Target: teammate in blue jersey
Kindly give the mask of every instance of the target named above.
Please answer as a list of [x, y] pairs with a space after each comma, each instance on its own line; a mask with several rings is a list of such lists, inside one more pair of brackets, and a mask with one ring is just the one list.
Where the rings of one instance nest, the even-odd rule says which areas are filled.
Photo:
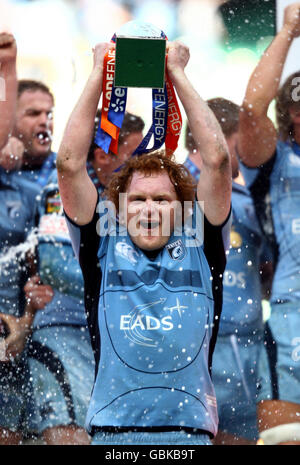
[[26, 239], [28, 233], [33, 226], [35, 197], [39, 192], [35, 185], [23, 179], [16, 173], [7, 173], [0, 167], [0, 195], [1, 201], [0, 226], [0, 320], [5, 324], [7, 338], [1, 341], [0, 379], [0, 444], [17, 444], [23, 437], [22, 433], [26, 431], [29, 424], [23, 424], [28, 405], [25, 404], [29, 399], [29, 394], [25, 388], [27, 379], [26, 366], [26, 361], [23, 350], [29, 333], [35, 310], [31, 306], [25, 307], [25, 296], [23, 290], [27, 277], [26, 267], [20, 250], [18, 254], [14, 254], [15, 248]]
[[[212, 373], [216, 394], [219, 416], [219, 430], [213, 444], [255, 444], [257, 439], [256, 405], [258, 376], [257, 371], [257, 358], [263, 344], [263, 324], [261, 300], [262, 296], [262, 268], [266, 272], [266, 265], [262, 263], [262, 253], [264, 241], [256, 216], [253, 203], [249, 192], [244, 184], [239, 168], [237, 153], [239, 113], [239, 106], [233, 102], [222, 98], [217, 98], [206, 101], [217, 118], [225, 136], [231, 156], [232, 176], [233, 180], [232, 189], [232, 223], [230, 239], [230, 246], [223, 282], [223, 305], [217, 342], [213, 358]], [[185, 164], [197, 181], [200, 175], [202, 163], [200, 151], [196, 147], [188, 126], [186, 130], [185, 144], [190, 153]]]
[[[31, 181], [36, 182], [42, 187], [46, 185], [49, 175], [55, 167], [56, 155], [51, 149], [53, 129], [53, 115], [54, 99], [53, 95], [47, 86], [39, 81], [29, 80], [20, 80], [18, 83], [18, 91], [15, 123], [12, 134], [23, 142], [24, 146], [24, 152], [21, 165], [22, 176]], [[15, 169], [19, 169], [19, 163], [17, 160]]]
[[[0, 196], [1, 200], [0, 219], [0, 326], [1, 330], [0, 339], [0, 444], [19, 444], [27, 427], [23, 422], [24, 416], [27, 410], [29, 396], [25, 389], [26, 382], [25, 361], [23, 355], [23, 351], [35, 310], [29, 306], [25, 307], [25, 297], [22, 289], [26, 280], [26, 272], [23, 261], [18, 260], [19, 256], [13, 253], [14, 247], [24, 240], [33, 223], [33, 210], [35, 197], [39, 190], [15, 173], [9, 173], [5, 171], [11, 168], [11, 162], [16, 163], [10, 156], [13, 145], [22, 156], [23, 150], [23, 143], [16, 141], [7, 143], [13, 125], [16, 102], [17, 81], [16, 76], [16, 45], [13, 35], [0, 33], [0, 149], [5, 144], [0, 157]], [[8, 144], [10, 155], [4, 150]]]
[[[220, 125], [225, 136], [227, 145], [231, 156], [231, 160], [233, 175], [237, 182], [243, 184], [243, 180], [239, 178], [240, 175], [236, 151], [237, 147], [238, 134], [237, 130], [238, 126], [238, 107], [234, 102], [220, 98], [216, 98], [207, 101], [207, 103], [215, 115]], [[188, 124], [187, 123], [185, 130], [185, 139], [184, 143], [188, 153], [188, 155], [184, 163], [186, 167], [195, 179], [198, 181], [200, 176], [200, 171], [203, 163], [202, 160], [199, 146], [195, 143]]]
[[13, 120], [15, 112], [16, 103], [17, 85], [16, 60], [17, 52], [16, 43], [14, 37], [10, 34], [3, 32], [0, 35], [0, 150], [5, 145], [13, 126]]
[[191, 85], [184, 70], [189, 58], [188, 47], [178, 42], [168, 43], [168, 73], [186, 112], [196, 143], [202, 146], [204, 163], [197, 189], [197, 197], [204, 202], [204, 214], [195, 198], [196, 186], [186, 169], [160, 152], [132, 157], [113, 177], [107, 189], [107, 203], [98, 203], [97, 192], [86, 171], [86, 159], [93, 130], [93, 122], [102, 88], [103, 59], [111, 44], [97, 44], [94, 51], [94, 66], [83, 92], [69, 119], [58, 154], [57, 163], [59, 187], [74, 249], [82, 268], [85, 285], [85, 302], [92, 342], [96, 359], [95, 380], [86, 424], [93, 437], [92, 444], [207, 444], [216, 433], [218, 421], [215, 394], [211, 379], [210, 366], [218, 325], [222, 292], [222, 275], [225, 265], [225, 248], [230, 220], [231, 178], [230, 159], [223, 134], [213, 114]]
[[[31, 278], [31, 284], [28, 288], [28, 297], [48, 291], [49, 285], [53, 292], [53, 299], [43, 308], [39, 306], [40, 310], [36, 314], [33, 325], [32, 341], [29, 354], [30, 374], [32, 379], [37, 416], [36, 420], [38, 433], [48, 445], [89, 444], [90, 439], [84, 428], [85, 419], [94, 379], [95, 363], [85, 316], [82, 273], [73, 251], [62, 208], [57, 182], [57, 174], [54, 170], [38, 201], [38, 212], [36, 216], [38, 223], [38, 246], [36, 252], [38, 263], [37, 275]], [[93, 142], [90, 147], [87, 168], [89, 175], [101, 196], [112, 174], [133, 152], [142, 140], [144, 123], [140, 117], [127, 112], [124, 117], [123, 125], [120, 131], [118, 155], [106, 153]], [[95, 119], [94, 133], [96, 133], [99, 123], [99, 111]]]
[[[300, 375], [299, 352], [300, 318], [299, 310], [300, 302], [300, 255], [299, 222], [300, 212], [299, 203], [300, 181], [300, 129], [298, 87], [300, 72], [294, 74], [279, 88], [283, 69], [289, 49], [295, 38], [300, 36], [300, 2], [288, 5], [285, 9], [283, 25], [266, 51], [262, 56], [249, 81], [240, 114], [239, 147], [239, 154], [244, 164], [249, 168], [245, 174], [250, 176], [248, 184], [254, 200], [261, 226], [276, 250], [276, 263], [271, 295], [271, 315], [267, 323], [265, 333], [266, 350], [262, 354], [259, 367], [260, 385], [258, 412], [259, 427], [261, 440], [266, 444], [300, 444]], [[277, 129], [267, 115], [269, 104], [276, 98]]]

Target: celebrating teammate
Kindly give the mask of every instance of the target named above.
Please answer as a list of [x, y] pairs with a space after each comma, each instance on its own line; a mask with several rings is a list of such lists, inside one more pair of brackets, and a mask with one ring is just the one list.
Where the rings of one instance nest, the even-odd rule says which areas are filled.
[[[258, 170], [248, 170], [244, 172], [244, 177], [250, 174], [248, 183], [256, 206], [260, 222], [276, 253], [276, 264], [271, 297], [271, 315], [266, 326], [266, 352], [262, 354], [260, 365], [260, 386], [258, 410], [258, 416], [260, 435], [265, 444], [300, 444], [300, 425], [299, 416], [300, 392], [299, 388], [300, 376], [299, 358], [297, 354], [297, 342], [299, 338], [299, 310], [300, 288], [299, 272], [300, 258], [299, 221], [300, 160], [299, 105], [296, 98], [300, 72], [291, 75], [279, 90], [279, 85], [285, 61], [290, 47], [294, 39], [300, 36], [300, 2], [287, 5], [284, 14], [284, 24], [259, 62], [249, 81], [240, 115], [239, 154], [245, 165], [252, 168], [259, 167]], [[276, 97], [276, 110], [278, 132], [267, 114], [270, 103]]]
[[5, 145], [12, 130], [14, 121], [16, 105], [17, 84], [16, 61], [17, 49], [15, 39], [11, 34], [5, 33], [0, 33], [0, 149]]
[[110, 44], [97, 44], [94, 53], [94, 66], [85, 88], [68, 122], [58, 154], [57, 163], [59, 186], [75, 253], [79, 259], [85, 281], [85, 299], [92, 342], [96, 356], [96, 376], [87, 418], [87, 426], [93, 437], [93, 444], [207, 444], [217, 429], [217, 409], [209, 368], [218, 326], [222, 288], [222, 274], [225, 264], [225, 240], [230, 217], [231, 175], [230, 159], [222, 132], [214, 116], [193, 88], [184, 71], [189, 58], [189, 50], [184, 45], [175, 42], [168, 45], [168, 72], [186, 112], [196, 144], [201, 145], [205, 165], [197, 189], [197, 199], [204, 201], [204, 222], [199, 219], [200, 206], [196, 200], [193, 205], [194, 236], [190, 227], [175, 231], [176, 215], [182, 212], [186, 200], [191, 208], [195, 196], [194, 184], [186, 169], [160, 152], [133, 157], [113, 177], [107, 189], [110, 213], [116, 208], [118, 214], [107, 233], [102, 234], [105, 229], [103, 202], [97, 207], [97, 192], [86, 171], [86, 158], [93, 130], [93, 122], [101, 92], [103, 71], [103, 58]]

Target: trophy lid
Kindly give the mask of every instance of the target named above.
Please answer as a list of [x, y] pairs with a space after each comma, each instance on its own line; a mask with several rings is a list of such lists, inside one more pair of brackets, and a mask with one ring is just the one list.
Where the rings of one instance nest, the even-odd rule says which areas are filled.
[[166, 47], [166, 38], [161, 30], [152, 24], [137, 20], [133, 20], [123, 24], [116, 34], [116, 60], [114, 81], [114, 85], [118, 87], [139, 87], [164, 88], [165, 61]]
[[162, 38], [162, 31], [157, 27], [150, 23], [138, 20], [133, 20], [126, 23], [121, 26], [116, 34], [117, 37], [131, 37], [152, 38]]

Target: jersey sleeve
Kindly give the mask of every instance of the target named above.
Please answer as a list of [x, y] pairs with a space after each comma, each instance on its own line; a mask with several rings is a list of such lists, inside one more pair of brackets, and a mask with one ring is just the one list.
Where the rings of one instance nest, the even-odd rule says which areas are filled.
[[239, 168], [242, 174], [245, 181], [246, 186], [249, 190], [254, 188], [252, 187], [257, 184], [260, 186], [261, 183], [263, 183], [263, 179], [269, 178], [273, 168], [275, 162], [277, 157], [277, 151], [275, 151], [273, 156], [264, 164], [258, 167], [247, 167], [239, 158]]
[[78, 225], [64, 212], [65, 217], [71, 240], [73, 249], [76, 257], [81, 265], [83, 260], [87, 260], [94, 256], [97, 256], [98, 248], [99, 250], [100, 238], [97, 232], [97, 223], [99, 216], [96, 208], [91, 222], [87, 224], [82, 226]]
[[248, 168], [240, 161], [240, 168], [245, 180], [246, 185], [251, 195], [259, 225], [270, 246], [274, 263], [277, 261], [278, 255], [278, 245], [275, 236], [271, 205], [270, 200], [271, 176], [276, 165], [278, 157], [278, 150], [276, 150], [272, 158], [258, 168]]
[[230, 243], [230, 232], [232, 221], [232, 211], [230, 210], [227, 218], [223, 224], [216, 226], [212, 225], [207, 219], [204, 214], [204, 251], [209, 264], [210, 268], [213, 273], [223, 274], [226, 264], [226, 253], [229, 249]]
[[226, 253], [229, 249], [230, 241], [230, 232], [232, 220], [232, 211], [231, 209], [228, 216], [223, 225], [215, 226], [210, 223], [204, 215], [204, 251], [211, 271], [212, 279], [212, 289], [214, 300], [214, 316], [212, 336], [210, 343], [208, 363], [211, 371], [212, 359], [218, 333], [223, 302], [223, 275], [226, 264]]

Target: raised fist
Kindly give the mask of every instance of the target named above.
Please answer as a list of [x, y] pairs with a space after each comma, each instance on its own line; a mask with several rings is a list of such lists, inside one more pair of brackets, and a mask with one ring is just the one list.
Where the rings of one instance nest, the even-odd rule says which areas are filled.
[[109, 50], [110, 49], [115, 48], [115, 45], [110, 43], [99, 43], [94, 47], [93, 51], [94, 59], [94, 68], [98, 68], [102, 69], [103, 67], [103, 61], [106, 54]]
[[15, 62], [17, 53], [17, 49], [16, 42], [13, 35], [8, 33], [0, 33], [0, 61], [1, 65], [7, 63], [11, 62]]
[[295, 38], [300, 36], [300, 2], [296, 2], [289, 5], [285, 8], [284, 13], [284, 26], [288, 28], [289, 33]]
[[7, 171], [16, 170], [20, 169], [22, 165], [23, 159], [24, 149], [24, 145], [22, 141], [15, 137], [10, 137], [7, 143], [0, 152], [0, 166]]
[[167, 68], [172, 78], [172, 73], [179, 69], [183, 71], [188, 62], [190, 57], [189, 48], [184, 44], [178, 41], [168, 42], [167, 47], [167, 52], [168, 56], [167, 63]]

